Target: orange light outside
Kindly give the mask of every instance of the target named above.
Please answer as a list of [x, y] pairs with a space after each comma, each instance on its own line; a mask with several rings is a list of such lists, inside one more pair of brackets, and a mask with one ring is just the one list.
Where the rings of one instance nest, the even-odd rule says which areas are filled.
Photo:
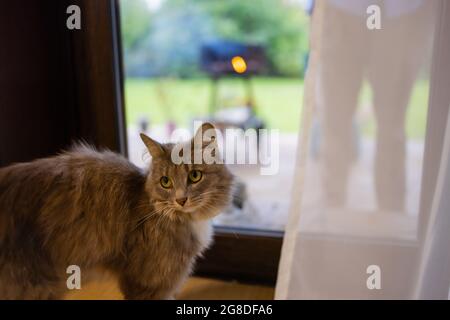
[[245, 72], [247, 69], [247, 65], [244, 59], [240, 56], [236, 56], [232, 58], [231, 63], [233, 68], [235, 72], [240, 73], [240, 74]]

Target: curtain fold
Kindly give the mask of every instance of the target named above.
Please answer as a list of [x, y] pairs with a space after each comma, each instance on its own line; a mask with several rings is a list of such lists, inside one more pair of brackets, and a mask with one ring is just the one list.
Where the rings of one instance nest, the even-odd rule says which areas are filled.
[[416, 298], [421, 299], [446, 299], [449, 297], [450, 279], [450, 198], [450, 157], [450, 114], [449, 112], [440, 168], [432, 207], [423, 250], [416, 294]]

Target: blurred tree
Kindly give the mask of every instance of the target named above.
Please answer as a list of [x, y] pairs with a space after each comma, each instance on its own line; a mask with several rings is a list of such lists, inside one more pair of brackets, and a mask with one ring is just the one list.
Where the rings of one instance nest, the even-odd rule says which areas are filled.
[[132, 49], [150, 33], [151, 17], [151, 13], [145, 0], [121, 0], [120, 2], [122, 33], [122, 41], [124, 49], [127, 51]]
[[299, 5], [290, 5], [288, 1], [276, 0], [259, 0], [253, 1], [231, 0], [224, 1], [216, 0], [197, 0], [205, 7], [207, 12], [211, 13], [214, 22], [216, 34], [221, 37], [228, 39], [263, 45], [266, 47], [268, 58], [272, 68], [271, 73], [295, 76], [299, 76], [303, 68], [304, 55], [307, 51], [308, 19]]
[[292, 2], [279, 0], [165, 0], [159, 9], [153, 15], [147, 8], [144, 0], [122, 0], [122, 24], [127, 74], [131, 76], [144, 76], [167, 75], [189, 77], [199, 75], [198, 57], [201, 44], [205, 41], [215, 39], [227, 39], [265, 46], [270, 66], [269, 74], [292, 76], [301, 76], [308, 47], [308, 18], [299, 5]]

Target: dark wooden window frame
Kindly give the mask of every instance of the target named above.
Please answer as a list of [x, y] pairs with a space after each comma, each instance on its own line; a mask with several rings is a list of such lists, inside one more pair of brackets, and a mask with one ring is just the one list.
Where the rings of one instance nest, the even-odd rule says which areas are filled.
[[254, 229], [247, 229], [216, 226], [214, 243], [210, 249], [206, 252], [203, 258], [199, 259], [196, 270], [196, 275], [217, 278], [227, 280], [236, 280], [247, 283], [253, 283], [269, 285], [275, 285], [277, 278], [278, 269], [284, 232], [280, 231], [266, 231]]

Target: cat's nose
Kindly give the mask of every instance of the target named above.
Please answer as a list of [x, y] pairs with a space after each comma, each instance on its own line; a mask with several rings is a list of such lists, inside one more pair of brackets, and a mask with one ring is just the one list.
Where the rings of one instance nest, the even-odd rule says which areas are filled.
[[187, 198], [188, 197], [182, 197], [184, 198], [180, 198], [176, 199], [176, 202], [182, 206], [184, 206], [185, 202], [186, 204]]

